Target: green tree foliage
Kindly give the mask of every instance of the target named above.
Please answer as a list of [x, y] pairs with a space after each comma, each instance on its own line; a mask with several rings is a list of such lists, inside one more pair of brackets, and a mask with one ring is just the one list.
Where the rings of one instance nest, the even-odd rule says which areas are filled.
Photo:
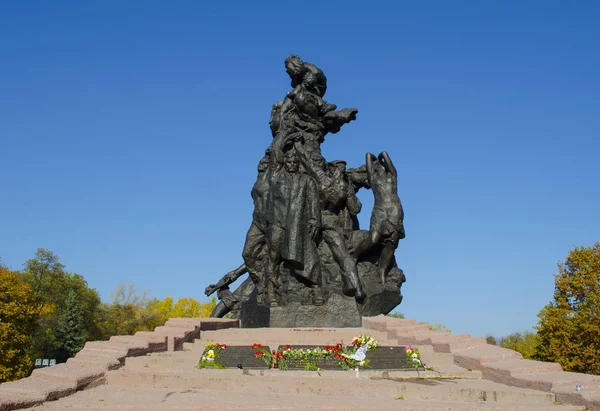
[[388, 317], [403, 319], [405, 318], [404, 314], [397, 312], [392, 312], [387, 314]]
[[131, 335], [138, 331], [150, 331], [158, 326], [162, 326], [170, 317], [209, 317], [216, 304], [216, 297], [206, 303], [202, 303], [192, 298], [180, 298], [176, 303], [171, 296], [162, 300], [154, 299], [148, 299], [145, 294], [137, 291], [134, 284], [128, 284], [121, 283], [116, 290], [111, 304], [102, 304], [98, 314], [98, 325], [101, 330], [102, 339], [107, 339], [114, 335]]
[[121, 283], [114, 292], [113, 297], [113, 302], [110, 304], [102, 304], [98, 314], [98, 325], [101, 331], [102, 339], [107, 339], [115, 335], [131, 335], [140, 330], [148, 330], [148, 323], [154, 323], [157, 321], [152, 317], [155, 315], [152, 311], [148, 310], [149, 302], [145, 294], [139, 295], [134, 284], [129, 284]]
[[[96, 324], [96, 313], [100, 304], [100, 299], [96, 290], [89, 288], [87, 282], [79, 275], [66, 272], [58, 257], [48, 250], [38, 249], [34, 258], [28, 260], [25, 264], [24, 270], [21, 276], [24, 281], [31, 285], [35, 296], [35, 309], [38, 315], [38, 323], [29, 340], [29, 353], [32, 358], [46, 358], [64, 361], [69, 350], [65, 350], [64, 331], [65, 324], [60, 322], [61, 317], [64, 321], [74, 310], [80, 313], [79, 336], [70, 335], [71, 340], [83, 341], [87, 338], [97, 339], [101, 336]], [[73, 297], [69, 298], [72, 293]]]
[[558, 264], [559, 273], [555, 275], [555, 288], [553, 300], [540, 311], [538, 333], [540, 340], [537, 357], [542, 360], [559, 362], [565, 370], [570, 371], [594, 374], [600, 374], [600, 242], [596, 242], [593, 247], [577, 247], [570, 251], [565, 262]]
[[30, 371], [32, 363], [25, 349], [29, 337], [35, 327], [38, 316], [35, 304], [35, 295], [30, 285], [20, 281], [19, 273], [10, 271], [5, 267], [0, 266], [0, 383], [26, 377]]
[[505, 337], [499, 338], [497, 342], [499, 346], [516, 351], [522, 354], [524, 359], [530, 359], [535, 358], [539, 342], [539, 336], [535, 332], [528, 331], [514, 333]]
[[59, 351], [57, 354], [57, 361], [63, 362], [74, 355], [83, 348], [87, 338], [87, 330], [85, 325], [85, 321], [77, 295], [74, 290], [70, 290], [65, 300], [63, 309], [59, 312], [57, 324], [57, 338], [59, 345]]
[[486, 340], [488, 344], [493, 345], [497, 345], [497, 341], [495, 337], [491, 335], [487, 335], [489, 336], [486, 336]]

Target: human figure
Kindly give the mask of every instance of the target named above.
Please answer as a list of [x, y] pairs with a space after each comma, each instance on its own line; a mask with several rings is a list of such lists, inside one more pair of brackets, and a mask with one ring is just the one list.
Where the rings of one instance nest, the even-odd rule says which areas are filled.
[[378, 269], [381, 283], [385, 284], [385, 277], [389, 271], [393, 262], [394, 252], [398, 245], [399, 240], [405, 238], [405, 232], [403, 224], [404, 214], [402, 206], [397, 190], [398, 180], [397, 171], [387, 152], [383, 152], [377, 157], [367, 152], [366, 159], [367, 181], [374, 194], [374, 205], [370, 222], [370, 236], [355, 248], [355, 257], [359, 256], [377, 244], [382, 243], [384, 247], [380, 256]]
[[341, 268], [343, 288], [344, 293], [355, 297], [357, 301], [363, 301], [366, 297], [363, 286], [358, 274], [356, 263], [349, 251], [346, 241], [345, 224], [340, 218], [340, 214], [346, 208], [355, 216], [360, 210], [360, 201], [350, 189], [348, 179], [345, 172], [346, 166], [346, 161], [336, 161], [329, 163], [325, 171], [315, 165], [302, 145], [296, 143], [295, 147], [303, 165], [318, 183], [321, 203], [323, 228], [322, 235], [323, 239], [329, 247], [336, 262]]
[[259, 301], [263, 299], [264, 285], [264, 264], [267, 257], [267, 234], [268, 230], [267, 215], [267, 204], [270, 180], [269, 163], [270, 156], [268, 151], [258, 164], [258, 174], [257, 179], [251, 191], [251, 195], [254, 203], [254, 209], [252, 217], [252, 222], [247, 233], [242, 254], [246, 266], [250, 277], [255, 283], [257, 287]]
[[205, 288], [205, 295], [209, 296], [217, 290], [217, 296], [220, 301], [213, 310], [210, 317], [217, 318], [221, 318], [228, 313], [234, 310], [239, 310], [241, 303], [249, 298], [256, 286], [250, 277], [245, 280], [232, 294], [228, 286], [248, 271], [246, 264], [242, 265], [223, 276], [216, 284], [211, 284]]
[[[315, 241], [321, 229], [321, 215], [319, 205], [318, 189], [315, 181], [308, 175], [300, 172], [298, 159], [295, 150], [286, 152], [283, 169], [274, 172], [271, 182], [268, 199], [268, 246], [269, 252], [268, 265], [265, 272], [267, 293], [270, 305], [278, 306], [277, 295], [280, 285], [280, 265], [282, 261], [291, 274], [296, 274], [316, 289], [320, 288], [320, 261], [317, 253]], [[317, 290], [313, 303], [322, 305], [322, 298]]]
[[274, 162], [279, 164], [283, 162], [284, 153], [292, 147], [294, 143], [299, 141], [306, 146], [315, 162], [321, 157], [320, 145], [328, 132], [337, 133], [344, 124], [356, 119], [357, 109], [350, 109], [336, 110], [336, 106], [323, 100], [327, 87], [327, 81], [323, 72], [313, 64], [302, 61], [297, 55], [291, 55], [285, 61], [286, 70], [291, 79], [293, 90], [287, 94], [281, 104], [273, 109], [271, 119], [271, 129], [275, 123], [278, 130], [271, 147], [272, 149]]

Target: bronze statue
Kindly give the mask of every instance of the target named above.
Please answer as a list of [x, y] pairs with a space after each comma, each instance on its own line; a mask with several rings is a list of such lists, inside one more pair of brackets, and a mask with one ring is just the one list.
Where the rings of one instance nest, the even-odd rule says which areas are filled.
[[[405, 237], [403, 222], [404, 214], [397, 191], [398, 175], [389, 155], [383, 151], [377, 158], [368, 152], [365, 164], [348, 170], [344, 160], [328, 161], [323, 157], [320, 147], [328, 133], [338, 133], [343, 125], [355, 120], [358, 110], [354, 108], [340, 110], [323, 99], [328, 88], [327, 79], [322, 69], [292, 54], [284, 62], [293, 89], [272, 107], [269, 125], [273, 139], [258, 167], [258, 176], [251, 193], [254, 203], [254, 212], [242, 254], [244, 263], [204, 290], [209, 295], [217, 291], [220, 301], [212, 316], [220, 317], [228, 313], [242, 318], [242, 327], [257, 323], [253, 317], [250, 322], [248, 316], [271, 315], [262, 326], [284, 326], [302, 324], [326, 326], [360, 326], [361, 316], [386, 314], [402, 301], [400, 287], [406, 278], [395, 262], [394, 253], [400, 239]], [[374, 202], [369, 230], [361, 230], [357, 216], [363, 207], [356, 194], [360, 189], [372, 189]], [[229, 291], [229, 285], [246, 273], [250, 276], [233, 292]], [[301, 306], [307, 307], [309, 318], [298, 318]]]

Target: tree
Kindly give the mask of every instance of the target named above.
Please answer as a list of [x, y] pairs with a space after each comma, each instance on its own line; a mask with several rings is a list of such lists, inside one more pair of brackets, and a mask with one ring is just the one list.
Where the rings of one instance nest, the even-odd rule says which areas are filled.
[[403, 319], [405, 318], [404, 314], [397, 312], [392, 312], [387, 314], [388, 317]]
[[114, 335], [129, 335], [141, 330], [152, 330], [158, 326], [164, 325], [167, 320], [172, 317], [209, 317], [216, 305], [216, 297], [204, 304], [192, 298], [180, 298], [175, 304], [172, 297], [167, 297], [163, 300], [153, 299], [149, 300], [144, 293], [140, 295], [136, 290], [134, 284], [120, 284], [115, 292], [112, 304], [103, 304], [98, 312], [97, 322], [101, 330], [102, 339], [107, 339]]
[[517, 332], [498, 339], [498, 346], [516, 351], [522, 354], [523, 358], [528, 359], [534, 358], [537, 352], [537, 348], [539, 344], [539, 338], [537, 334], [528, 330], [521, 332]]
[[0, 383], [26, 377], [31, 370], [32, 362], [26, 351], [28, 338], [34, 329], [38, 318], [35, 295], [30, 285], [20, 281], [19, 273], [10, 271], [5, 267], [0, 266]]
[[57, 335], [60, 347], [56, 360], [62, 363], [74, 355], [83, 348], [87, 338], [87, 331], [85, 325], [85, 320], [76, 294], [74, 290], [70, 290], [65, 301], [63, 310], [58, 314], [57, 329]]
[[30, 284], [35, 294], [36, 298], [38, 312], [41, 313], [47, 305], [51, 305], [62, 299], [64, 289], [63, 285], [65, 277], [64, 265], [59, 262], [59, 258], [50, 251], [42, 248], [38, 249], [34, 258], [30, 259], [24, 264], [25, 268], [22, 274], [23, 280]]
[[554, 361], [560, 363], [565, 370], [569, 371], [596, 374], [600, 374], [600, 242], [596, 242], [593, 247], [577, 247], [570, 251], [564, 263], [558, 263], [559, 274], [555, 274], [555, 288], [553, 300], [540, 311], [538, 328], [539, 342], [537, 358], [546, 361]]
[[495, 337], [491, 335], [487, 335], [489, 336], [486, 336], [486, 340], [488, 344], [493, 345], [497, 345], [497, 341]]
[[[24, 281], [31, 285], [35, 295], [35, 305], [38, 316], [38, 323], [29, 340], [29, 353], [32, 358], [45, 358], [61, 360], [66, 360], [65, 344], [71, 344], [62, 340], [65, 334], [59, 334], [59, 328], [65, 326], [58, 323], [59, 319], [69, 315], [75, 304], [82, 318], [78, 328], [80, 335], [75, 339], [84, 340], [88, 337], [96, 340], [101, 336], [96, 323], [96, 313], [100, 304], [99, 294], [95, 289], [91, 289], [81, 275], [66, 272], [58, 257], [48, 250], [38, 249], [34, 258], [28, 260], [24, 265], [24, 270], [21, 276]], [[69, 303], [68, 297], [71, 293], [75, 294]], [[67, 307], [67, 302], [72, 305]], [[76, 338], [72, 334], [70, 338]]]
[[103, 304], [100, 309], [98, 315], [98, 324], [101, 329], [102, 339], [108, 339], [112, 336], [117, 335], [131, 335], [140, 330], [148, 330], [147, 324], [153, 320], [156, 314], [151, 311], [147, 310], [149, 302], [145, 294], [140, 295], [135, 288], [135, 284], [132, 283], [128, 285], [121, 283], [114, 292], [112, 304]]

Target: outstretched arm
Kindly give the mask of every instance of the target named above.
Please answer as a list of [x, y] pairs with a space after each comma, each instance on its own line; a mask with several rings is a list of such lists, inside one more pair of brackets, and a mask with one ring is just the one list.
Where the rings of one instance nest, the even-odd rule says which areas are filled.
[[213, 293], [219, 289], [227, 286], [236, 281], [241, 275], [245, 274], [248, 270], [245, 263], [235, 269], [231, 271], [225, 275], [214, 285], [210, 285], [205, 289], [205, 293], [208, 297]]
[[368, 152], [366, 155], [366, 161], [367, 177], [369, 185], [372, 186], [372, 182], [371, 182], [373, 170], [373, 166], [372, 162], [377, 160], [377, 159], [372, 153]]
[[385, 152], [380, 153], [378, 158], [379, 158], [380, 163], [385, 167], [387, 171], [391, 173], [396, 177], [397, 177], [397, 171], [390, 158], [387, 152], [383, 151]]

